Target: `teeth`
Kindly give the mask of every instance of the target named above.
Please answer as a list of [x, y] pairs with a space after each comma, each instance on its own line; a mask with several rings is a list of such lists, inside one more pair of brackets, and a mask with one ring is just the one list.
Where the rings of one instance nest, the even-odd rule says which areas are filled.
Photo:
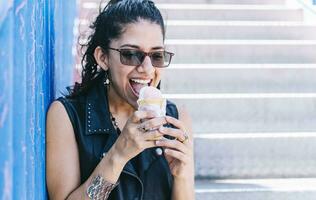
[[150, 83], [150, 79], [146, 80], [138, 79], [131, 79], [131, 81], [142, 84], [146, 84]]

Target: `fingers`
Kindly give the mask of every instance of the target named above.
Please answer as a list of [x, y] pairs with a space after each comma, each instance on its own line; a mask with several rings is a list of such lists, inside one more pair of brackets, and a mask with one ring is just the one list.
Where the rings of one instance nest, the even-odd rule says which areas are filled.
[[131, 117], [132, 118], [130, 118], [133, 123], [137, 123], [144, 119], [150, 119], [155, 117], [155, 114], [153, 112], [149, 111], [135, 111]]
[[176, 150], [170, 149], [166, 149], [164, 150], [165, 154], [166, 154], [179, 160], [185, 164], [189, 162], [189, 157], [182, 152]]
[[166, 117], [157, 117], [146, 121], [139, 125], [145, 130], [150, 130], [157, 129], [161, 126], [167, 123], [166, 119], [164, 118]]
[[182, 143], [177, 140], [170, 140], [166, 139], [164, 140], [160, 140], [156, 141], [156, 145], [159, 146], [169, 148], [180, 151], [185, 154], [188, 154], [189, 152], [189, 150], [187, 146], [184, 146], [186, 145]]
[[179, 129], [171, 128], [161, 127], [160, 126], [159, 131], [162, 133], [166, 135], [168, 135], [176, 138], [180, 141], [185, 141], [186, 139], [186, 138], [183, 131]]
[[163, 138], [163, 134], [157, 130], [153, 131], [150, 131], [143, 134], [144, 140], [148, 141], [152, 141], [161, 140]]
[[169, 116], [165, 116], [166, 121], [171, 124], [180, 129], [185, 130], [185, 128], [182, 122], [179, 120], [175, 118]]

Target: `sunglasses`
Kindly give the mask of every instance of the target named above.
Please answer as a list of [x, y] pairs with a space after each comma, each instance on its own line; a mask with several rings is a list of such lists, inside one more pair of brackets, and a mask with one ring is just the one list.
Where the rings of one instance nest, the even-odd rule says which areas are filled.
[[152, 64], [155, 67], [159, 68], [163, 68], [168, 67], [174, 54], [174, 53], [169, 52], [162, 50], [161, 51], [145, 52], [140, 50], [132, 49], [122, 49], [108, 48], [108, 49], [116, 51], [120, 53], [120, 60], [122, 64], [127, 65], [134, 66], [138, 66], [142, 64], [146, 56], [149, 56]]

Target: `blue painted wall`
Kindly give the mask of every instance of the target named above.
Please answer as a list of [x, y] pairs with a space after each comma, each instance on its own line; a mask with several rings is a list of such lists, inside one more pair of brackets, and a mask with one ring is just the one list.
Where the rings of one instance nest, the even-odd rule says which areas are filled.
[[61, 94], [66, 92], [65, 87], [71, 85], [73, 81], [74, 67], [75, 63], [74, 56], [72, 53], [73, 49], [73, 45], [77, 42], [77, 38], [73, 38], [74, 28], [74, 20], [76, 16], [76, 0], [55, 0], [54, 18], [55, 44], [55, 72], [54, 76], [55, 84], [55, 97], [61, 96]]
[[47, 108], [60, 89], [72, 83], [72, 71], [73, 59], [71, 54], [73, 26], [76, 8], [75, 0], [27, 0], [14, 0], [10, 1], [0, 1], [0, 126], [0, 200], [23, 199], [41, 200], [46, 198], [45, 173], [45, 119]]

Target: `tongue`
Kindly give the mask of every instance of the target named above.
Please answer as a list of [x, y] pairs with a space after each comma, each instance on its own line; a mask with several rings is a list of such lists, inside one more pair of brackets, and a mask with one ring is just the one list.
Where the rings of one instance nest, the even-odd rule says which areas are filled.
[[146, 85], [138, 83], [136, 83], [132, 81], [130, 82], [132, 87], [132, 88], [136, 94], [140, 94], [139, 93], [142, 87], [143, 89], [144, 85], [145, 87]]

